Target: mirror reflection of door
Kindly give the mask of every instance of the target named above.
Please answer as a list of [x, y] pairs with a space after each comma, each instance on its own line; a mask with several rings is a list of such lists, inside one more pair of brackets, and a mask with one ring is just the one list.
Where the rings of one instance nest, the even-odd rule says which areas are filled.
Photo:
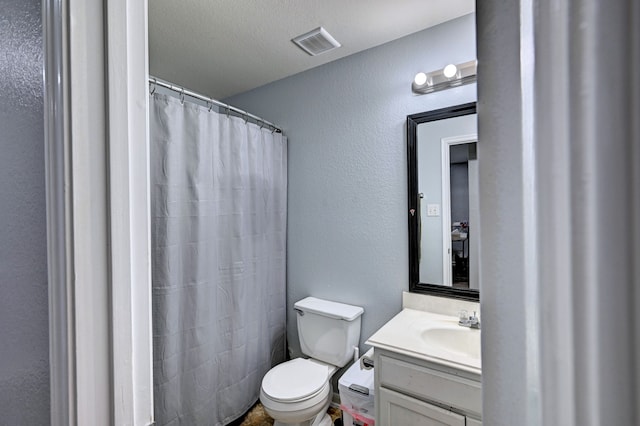
[[[416, 127], [417, 145], [418, 232], [418, 244], [419, 282], [464, 289], [479, 289], [478, 272], [478, 240], [477, 227], [478, 203], [477, 160], [460, 160], [456, 150], [464, 150], [464, 145], [474, 144], [477, 140], [477, 114], [463, 116], [421, 123]], [[467, 183], [466, 188], [458, 185], [459, 181]], [[467, 157], [471, 148], [466, 147]], [[449, 161], [453, 156], [454, 166]], [[446, 142], [446, 151], [442, 146]], [[466, 192], [466, 203], [463, 199]], [[454, 188], [450, 184], [453, 180]]]
[[477, 135], [472, 135], [442, 139], [443, 203], [442, 207], [443, 223], [443, 271], [444, 285], [451, 286], [455, 288], [477, 288], [478, 279], [477, 256], [477, 239], [473, 237], [472, 230], [477, 230], [479, 202], [478, 198]]

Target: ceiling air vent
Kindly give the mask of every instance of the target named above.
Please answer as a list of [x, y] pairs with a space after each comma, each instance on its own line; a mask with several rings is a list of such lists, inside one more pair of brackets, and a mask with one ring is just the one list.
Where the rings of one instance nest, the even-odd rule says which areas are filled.
[[320, 27], [309, 32], [294, 38], [292, 41], [305, 51], [310, 55], [315, 56], [337, 48], [342, 45], [334, 39], [324, 28]]

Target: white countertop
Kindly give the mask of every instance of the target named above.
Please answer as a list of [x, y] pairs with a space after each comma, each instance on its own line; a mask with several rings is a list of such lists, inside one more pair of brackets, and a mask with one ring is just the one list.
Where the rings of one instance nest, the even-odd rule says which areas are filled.
[[[451, 316], [405, 308], [368, 339], [366, 344], [379, 348], [450, 367], [480, 375], [481, 371], [480, 340], [480, 330], [471, 329], [458, 325], [458, 318]], [[430, 341], [424, 336], [431, 336], [437, 334], [437, 345]]]

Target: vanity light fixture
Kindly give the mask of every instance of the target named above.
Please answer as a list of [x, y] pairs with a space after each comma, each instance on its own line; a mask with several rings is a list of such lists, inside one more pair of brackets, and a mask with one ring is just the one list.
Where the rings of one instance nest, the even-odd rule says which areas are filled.
[[416, 75], [412, 84], [412, 91], [417, 94], [425, 94], [475, 82], [477, 79], [477, 61], [473, 60], [459, 64], [449, 64], [442, 69], [426, 73], [421, 72]]
[[443, 74], [446, 78], [450, 79], [454, 77], [457, 73], [458, 70], [455, 64], [448, 64], [443, 70]]
[[414, 84], [419, 86], [424, 85], [427, 81], [428, 77], [427, 76], [424, 72], [417, 73], [414, 79]]

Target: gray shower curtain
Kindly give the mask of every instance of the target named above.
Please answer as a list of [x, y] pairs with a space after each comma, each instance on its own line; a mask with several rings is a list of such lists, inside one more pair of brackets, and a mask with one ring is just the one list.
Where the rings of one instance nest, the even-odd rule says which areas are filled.
[[153, 343], [155, 416], [157, 425], [225, 425], [239, 416], [257, 400], [262, 377], [272, 365], [284, 360], [286, 252], [287, 141], [285, 137], [239, 118], [216, 113], [198, 105], [156, 93], [150, 101], [151, 166], [153, 274]]

